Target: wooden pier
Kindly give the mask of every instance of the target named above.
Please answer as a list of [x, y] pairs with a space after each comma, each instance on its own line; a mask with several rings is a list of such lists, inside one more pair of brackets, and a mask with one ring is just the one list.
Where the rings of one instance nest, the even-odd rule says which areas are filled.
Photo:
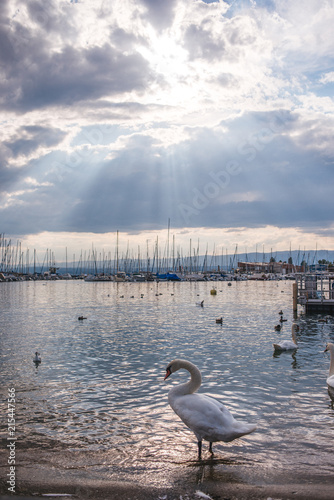
[[319, 313], [334, 314], [334, 274], [301, 274], [296, 276], [296, 283], [294, 284], [293, 295], [293, 306], [295, 311], [297, 308], [297, 304], [304, 306], [306, 313]]

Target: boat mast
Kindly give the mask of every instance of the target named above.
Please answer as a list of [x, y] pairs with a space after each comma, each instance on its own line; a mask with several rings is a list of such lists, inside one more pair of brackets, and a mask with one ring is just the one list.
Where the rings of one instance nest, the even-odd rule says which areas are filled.
[[119, 260], [118, 249], [119, 233], [117, 229], [116, 245], [116, 273], [118, 273], [119, 267]]
[[169, 243], [170, 227], [170, 218], [168, 219], [168, 223], [167, 240], [167, 264], [166, 262], [167, 273], [169, 270]]

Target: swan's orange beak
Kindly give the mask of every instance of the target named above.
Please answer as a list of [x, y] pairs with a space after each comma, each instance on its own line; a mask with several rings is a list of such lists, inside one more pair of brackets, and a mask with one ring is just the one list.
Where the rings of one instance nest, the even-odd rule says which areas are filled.
[[[327, 345], [324, 351], [325, 352], [327, 352], [329, 350]], [[166, 376], [167, 378], [167, 375]]]
[[171, 374], [172, 373], [170, 369], [168, 368], [167, 368], [165, 377], [164, 378], [165, 381]]

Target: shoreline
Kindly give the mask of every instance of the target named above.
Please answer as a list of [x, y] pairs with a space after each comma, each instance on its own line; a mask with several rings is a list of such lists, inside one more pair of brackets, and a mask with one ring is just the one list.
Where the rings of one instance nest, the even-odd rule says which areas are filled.
[[120, 500], [181, 500], [201, 499], [211, 500], [266, 500], [270, 499], [291, 500], [333, 500], [333, 484], [301, 484], [297, 483], [285, 485], [251, 485], [227, 483], [214, 483], [198, 485], [189, 485], [165, 487], [152, 487], [129, 483], [112, 481], [94, 482], [87, 481], [87, 484], [66, 484], [60, 482], [49, 487], [43, 482], [32, 482], [22, 483], [18, 491], [14, 494], [0, 493], [0, 500], [6, 500], [17, 496], [23, 499], [54, 498], [92, 499], [99, 500], [115, 499]]
[[[268, 484], [263, 481], [256, 484], [238, 481], [234, 482], [226, 478], [211, 479], [210, 475], [206, 478], [195, 480], [178, 481], [176, 477], [170, 479], [166, 482], [162, 477], [159, 483], [150, 484], [150, 474], [144, 471], [138, 480], [107, 478], [100, 479], [88, 477], [83, 470], [78, 475], [78, 470], [28, 466], [21, 465], [18, 469], [18, 475], [15, 489], [15, 493], [10, 493], [4, 479], [0, 485], [0, 500], [8, 500], [16, 496], [26, 500], [42, 498], [63, 498], [105, 500], [109, 499], [126, 500], [245, 500], [333, 500], [334, 478], [320, 475], [310, 475], [306, 478], [299, 474], [290, 483], [285, 481], [292, 480], [291, 471], [287, 471], [286, 478], [280, 474], [277, 480], [286, 484]], [[256, 473], [251, 480], [255, 480]]]

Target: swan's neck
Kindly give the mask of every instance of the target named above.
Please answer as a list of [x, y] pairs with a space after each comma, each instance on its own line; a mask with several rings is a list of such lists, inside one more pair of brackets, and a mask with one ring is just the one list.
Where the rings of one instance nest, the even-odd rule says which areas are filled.
[[190, 372], [191, 377], [190, 381], [179, 385], [173, 388], [170, 392], [174, 396], [179, 396], [184, 395], [191, 394], [197, 391], [201, 385], [201, 374], [199, 370], [196, 366], [191, 363], [187, 361], [183, 361], [179, 368], [185, 369]]
[[333, 376], [334, 374], [334, 349], [331, 349], [330, 354], [330, 362], [329, 377]]

